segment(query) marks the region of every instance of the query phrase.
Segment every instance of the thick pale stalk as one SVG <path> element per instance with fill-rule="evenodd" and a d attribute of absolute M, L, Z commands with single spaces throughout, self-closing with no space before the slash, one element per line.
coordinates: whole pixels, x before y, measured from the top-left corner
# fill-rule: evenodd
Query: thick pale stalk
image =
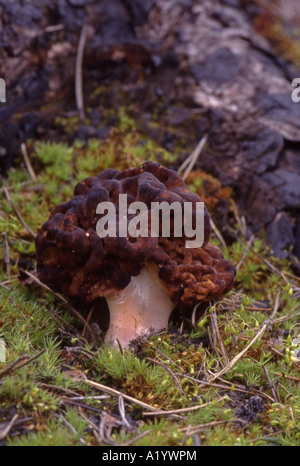
<path fill-rule="evenodd" d="M 171 313 L 175 306 L 171 301 L 164 285 L 158 277 L 157 267 L 153 265 L 147 265 L 142 270 L 140 274 L 136 277 L 132 277 L 130 284 L 116 296 L 107 298 L 110 314 L 110 326 L 105 337 L 105 341 L 117 344 L 117 338 L 124 347 L 128 346 L 130 341 L 153 332 L 157 332 L 168 327 L 168 321 Z"/>

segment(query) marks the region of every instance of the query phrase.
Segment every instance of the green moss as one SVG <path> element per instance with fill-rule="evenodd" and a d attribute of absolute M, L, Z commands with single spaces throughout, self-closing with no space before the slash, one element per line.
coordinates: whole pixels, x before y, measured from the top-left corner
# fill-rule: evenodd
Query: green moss
<path fill-rule="evenodd" d="M 0 248 L 0 337 L 7 346 L 7 361 L 0 364 L 0 424 L 11 420 L 10 407 L 14 406 L 20 418 L 31 420 L 14 428 L 5 440 L 8 445 L 93 445 L 99 442 L 87 420 L 90 407 L 99 426 L 101 412 L 119 419 L 118 396 L 107 396 L 103 399 L 95 399 L 101 392 L 82 381 L 86 377 L 154 407 L 165 410 L 187 409 L 175 417 L 143 415 L 145 408 L 124 399 L 126 415 L 135 421 L 135 430 L 117 427 L 112 430 L 110 440 L 120 444 L 167 446 L 193 445 L 193 434 L 197 434 L 202 445 L 294 445 L 300 443 L 297 427 L 299 423 L 299 366 L 291 359 L 294 349 L 292 341 L 298 335 L 299 323 L 296 306 L 298 282 L 288 275 L 291 271 L 288 262 L 275 259 L 262 239 L 257 239 L 245 258 L 246 243 L 237 226 L 234 232 L 238 239 L 223 252 L 236 265 L 242 260 L 233 290 L 220 302 L 210 304 L 205 315 L 194 325 L 187 317 L 182 324 L 181 334 L 174 323 L 169 330 L 142 342 L 131 351 L 121 352 L 107 345 L 91 346 L 81 325 L 67 310 L 64 304 L 50 293 L 27 280 L 18 283 L 18 260 L 35 263 L 34 241 L 18 219 L 3 195 L 0 201 L 0 231 L 6 233 L 10 251 L 12 277 L 6 274 L 2 244 Z M 174 156 L 148 138 L 136 128 L 133 108 L 128 115 L 122 107 L 118 115 L 119 123 L 104 141 L 90 140 L 87 144 L 76 140 L 73 147 L 61 144 L 31 142 L 28 148 L 38 181 L 35 185 L 21 166 L 10 170 L 5 183 L 22 218 L 36 231 L 48 219 L 50 211 L 56 204 L 69 199 L 77 182 L 88 176 L 94 176 L 107 167 L 122 169 L 140 164 L 147 160 L 157 160 L 166 165 L 174 163 Z M 205 201 L 212 210 L 220 198 L 225 197 L 231 202 L 231 193 L 211 177 L 195 170 L 187 182 Z M 264 335 L 219 379 L 207 386 L 208 380 L 226 366 L 225 354 L 230 362 L 247 347 L 273 310 L 278 292 L 280 290 L 280 305 L 275 318 L 283 318 L 267 329 Z M 236 421 L 237 395 L 244 401 L 254 394 L 261 396 L 265 404 L 265 410 L 243 426 Z M 275 385 L 279 404 L 275 404 L 264 366 Z M 215 339 L 212 321 L 214 315 L 220 335 Z M 70 404 L 74 395 L 80 398 L 81 408 Z M 8 369 L 20 357 L 25 366 Z M 215 402 L 226 394 L 230 397 L 220 402 Z M 207 403 L 205 407 L 194 410 L 190 409 Z M 104 90 L 98 94 L 105 100 Z"/>

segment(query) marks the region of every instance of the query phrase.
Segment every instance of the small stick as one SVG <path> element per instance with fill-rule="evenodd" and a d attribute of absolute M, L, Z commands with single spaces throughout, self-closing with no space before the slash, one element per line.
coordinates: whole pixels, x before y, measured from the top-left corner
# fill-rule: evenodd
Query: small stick
<path fill-rule="evenodd" d="M 223 383 L 227 383 L 229 385 L 222 385 L 218 383 L 209 382 L 205 380 L 203 380 L 197 379 L 186 374 L 182 374 L 176 373 L 176 375 L 180 375 L 185 378 L 197 383 L 200 385 L 206 385 L 210 387 L 215 387 L 220 389 L 221 390 L 226 390 L 231 392 L 235 392 L 246 393 L 250 395 L 253 395 L 253 393 L 263 396 L 269 400 L 272 401 L 274 400 L 268 395 L 260 392 L 254 388 L 251 388 L 251 390 L 247 390 L 237 386 L 232 383 L 232 384 L 226 380 L 220 379 Z"/>
<path fill-rule="evenodd" d="M 207 136 L 205 135 L 201 140 L 197 146 L 192 154 L 191 160 L 182 177 L 183 180 L 185 181 L 192 170 L 198 159 L 207 141 Z"/>
<path fill-rule="evenodd" d="M 206 429 L 220 425 L 232 422 L 235 422 L 235 420 L 231 421 L 214 421 L 207 423 L 195 426 L 193 426 L 190 430 L 190 435 L 194 435 L 201 432 L 204 429 Z M 180 432 L 186 432 L 189 427 L 190 426 L 183 428 L 179 429 Z"/>
<path fill-rule="evenodd" d="M 284 274 L 288 275 L 294 279 L 300 282 L 300 277 L 298 277 L 289 272 L 285 271 L 281 273 L 284 275 Z"/>
<path fill-rule="evenodd" d="M 199 384 L 207 385 L 207 386 L 219 388 L 219 389 L 223 390 L 232 391 L 230 392 L 235 391 L 248 394 L 252 394 L 254 392 L 247 390 L 234 386 L 234 390 L 232 389 L 232 385 L 228 385 L 228 386 L 201 380 L 199 379 L 194 378 L 190 376 L 189 375 L 176 373 L 176 375 L 181 376 Z"/>
<path fill-rule="evenodd" d="M 268 371 L 266 366 L 264 364 L 263 368 L 269 385 L 275 402 L 277 403 L 279 402 L 277 397 L 274 385 L 270 378 Z"/>
<path fill-rule="evenodd" d="M 51 310 L 49 306 L 45 306 L 45 307 L 50 314 L 52 318 L 55 322 L 59 328 L 59 329 L 62 333 L 62 330 L 66 335 L 67 333 L 66 329 L 68 328 L 71 334 L 71 332 L 76 335 L 76 329 L 65 320 L 58 314 Z"/>
<path fill-rule="evenodd" d="M 10 432 L 18 418 L 19 418 L 19 415 L 17 414 L 15 414 L 11 421 L 1 430 L 0 431 L 0 441 L 4 440 Z"/>
<path fill-rule="evenodd" d="M 47 26 L 44 30 L 44 32 L 48 33 L 57 32 L 62 30 L 65 29 L 65 25 L 63 24 L 59 24 L 57 25 Z"/>
<path fill-rule="evenodd" d="M 285 379 L 288 379 L 296 382 L 300 382 L 300 378 L 299 377 L 291 376 L 287 375 L 283 373 L 280 373 L 274 372 L 274 375 L 282 377 Z"/>
<path fill-rule="evenodd" d="M 255 343 L 258 340 L 262 337 L 270 324 L 276 313 L 279 307 L 279 303 L 280 291 L 279 289 L 278 291 L 275 304 L 274 309 L 270 317 L 264 321 L 260 330 L 250 343 L 227 365 L 218 373 L 213 376 L 210 380 L 210 383 L 223 375 L 233 368 L 234 366 L 248 351 Z"/>
<path fill-rule="evenodd" d="M 153 412 L 157 412 L 160 411 L 156 408 L 141 401 L 122 393 L 116 390 L 106 386 L 90 380 L 85 380 L 84 382 L 90 386 L 91 386 L 97 389 L 105 392 L 111 395 L 117 396 L 121 396 L 125 399 Z"/>
<path fill-rule="evenodd" d="M 10 257 L 9 246 L 6 233 L 4 232 L 2 232 L 3 244 L 3 251 L 5 268 L 7 275 L 10 275 Z"/>
<path fill-rule="evenodd" d="M 215 309 L 214 309 L 212 314 L 210 314 L 207 316 L 212 318 L 211 319 L 212 329 L 216 336 L 217 340 L 219 343 L 220 350 L 223 356 L 225 363 L 226 366 L 229 362 L 228 356 L 224 345 L 223 340 L 220 334 L 218 326 L 217 317 Z"/>
<path fill-rule="evenodd" d="M 78 396 L 78 393 L 72 390 L 61 387 L 54 385 L 41 382 L 38 385 L 46 389 L 58 391 L 62 391 L 62 392 L 72 396 Z M 72 398 L 67 398 L 70 399 Z"/>
<path fill-rule="evenodd" d="M 120 415 L 122 421 L 124 426 L 129 430 L 133 430 L 134 429 L 133 427 L 128 421 L 126 417 L 126 415 L 124 403 L 123 397 L 120 395 L 118 399 L 118 407 Z"/>
<path fill-rule="evenodd" d="M 31 236 L 35 239 L 37 235 L 36 234 L 27 224 L 23 219 L 20 214 L 15 205 L 11 197 L 9 192 L 6 187 L 3 186 L 2 189 L 10 206 L 15 213 L 18 219 L 26 230 L 30 233 Z"/>
<path fill-rule="evenodd" d="M 21 149 L 26 167 L 29 174 L 31 178 L 35 183 L 37 182 L 37 178 L 30 161 L 27 150 L 26 146 L 23 142 L 21 145 Z"/>
<path fill-rule="evenodd" d="M 275 401 L 270 396 L 253 388 L 252 387 L 250 392 L 250 390 L 243 389 L 238 387 L 233 384 L 231 385 L 233 386 L 227 385 L 229 386 L 214 383 L 197 379 L 194 378 L 185 374 L 181 374 L 177 373 L 176 375 L 180 375 L 192 381 L 196 382 L 200 385 L 205 385 L 218 388 L 222 390 L 225 390 L 233 392 L 238 392 L 248 394 L 257 394 L 266 398 L 272 402 Z M 224 383 L 229 383 L 221 378 L 219 379 Z"/>
<path fill-rule="evenodd" d="M 27 365 L 41 356 L 46 350 L 47 349 L 44 349 L 42 350 L 34 356 L 30 358 L 28 357 L 30 356 L 26 355 L 21 356 L 14 361 L 10 366 L 0 373 L 0 378 L 1 378 L 13 370 L 16 370 Z M 20 361 L 25 361 L 23 362 Z"/>
<path fill-rule="evenodd" d="M 287 314 L 286 315 L 281 317 L 277 319 L 274 319 L 272 322 L 273 325 L 279 323 L 283 322 L 292 318 L 298 317 L 299 315 L 299 313 L 295 313 L 296 309 L 298 309 L 300 305 L 300 304 L 298 304 Z"/>
<path fill-rule="evenodd" d="M 196 313 L 198 308 L 201 303 L 200 301 L 194 308 L 192 312 L 191 321 L 193 328 L 197 329 L 196 320 Z"/>
<path fill-rule="evenodd" d="M 95 401 L 105 400 L 109 399 L 109 395 L 101 395 L 97 396 L 76 396 L 68 398 L 68 400 L 75 401 L 84 401 L 86 400 L 90 401 Z"/>
<path fill-rule="evenodd" d="M 257 253 L 254 251 L 253 251 L 255 255 L 266 264 L 268 268 L 278 275 L 288 284 L 292 287 L 293 284 L 287 279 L 281 271 L 280 271 L 274 266 L 266 259 L 258 253 Z"/>
<path fill-rule="evenodd" d="M 69 423 L 61 413 L 58 417 L 58 419 L 62 421 L 62 422 L 73 434 L 77 436 L 78 434 L 78 433 L 72 424 Z M 86 445 L 86 443 L 83 438 L 81 438 L 80 436 L 79 441 L 82 445 Z"/>
<path fill-rule="evenodd" d="M 95 438 L 97 442 L 97 444 L 101 445 L 103 443 L 97 432 L 98 430 L 98 428 L 95 423 L 91 421 L 91 419 L 87 416 L 86 416 L 81 407 L 78 407 L 78 410 L 83 419 L 88 423 L 92 430 Z"/>
<path fill-rule="evenodd" d="M 144 432 L 139 434 L 132 439 L 122 444 L 122 447 L 130 446 L 137 441 L 144 437 L 152 432 L 151 428 L 150 430 L 149 428 L 148 430 Z"/>
<path fill-rule="evenodd" d="M 210 224 L 212 229 L 216 236 L 217 237 L 224 248 L 228 248 L 227 247 L 226 243 L 221 233 L 218 229 L 211 217 L 210 219 Z"/>
<path fill-rule="evenodd" d="M 198 435 L 196 434 L 198 433 L 194 433 L 193 436 L 193 446 L 198 447 L 202 446 L 201 445 L 201 443 Z"/>
<path fill-rule="evenodd" d="M 250 250 L 255 239 L 255 235 L 252 235 L 249 240 L 246 246 L 246 248 L 241 259 L 237 265 L 236 268 L 237 272 L 241 266 L 244 262 Z"/>
<path fill-rule="evenodd" d="M 96 413 L 101 414 L 104 412 L 96 408 L 74 401 L 67 397 L 62 396 L 60 401 L 63 405 L 68 404 L 80 407 L 85 409 Z"/>
<path fill-rule="evenodd" d="M 185 413 L 198 410 L 202 408 L 206 407 L 212 404 L 215 400 L 201 405 L 192 406 L 192 407 L 178 409 L 166 411 L 165 410 L 154 412 L 143 412 L 142 414 L 146 416 L 161 415 L 167 415 Z M 221 397 L 218 399 L 216 401 L 218 403 L 223 400 L 228 398 L 226 394 L 225 396 Z"/>
<path fill-rule="evenodd" d="M 86 25 L 84 24 L 82 27 L 78 45 L 76 61 L 75 78 L 75 88 L 76 102 L 79 113 L 80 119 L 84 121 L 85 115 L 84 107 L 83 88 L 82 68 L 84 51 L 87 35 Z"/>
<path fill-rule="evenodd" d="M 10 291 L 13 291 L 2 282 L 1 284 L 0 282 L 0 286 L 7 290 L 8 291 L 12 292 Z"/>
<path fill-rule="evenodd" d="M 182 179 L 185 180 L 189 174 L 197 160 L 203 148 L 207 141 L 207 136 L 205 135 L 198 144 L 194 150 L 189 156 L 182 164 L 177 171 L 178 175 L 186 169 L 185 173 L 183 174 Z"/>
<path fill-rule="evenodd" d="M 64 349 L 68 352 L 72 353 L 73 352 L 75 353 L 84 355 L 86 357 L 91 360 L 94 360 L 95 356 L 92 352 L 89 351 L 84 348 L 78 347 L 68 347 L 66 345 Z"/>

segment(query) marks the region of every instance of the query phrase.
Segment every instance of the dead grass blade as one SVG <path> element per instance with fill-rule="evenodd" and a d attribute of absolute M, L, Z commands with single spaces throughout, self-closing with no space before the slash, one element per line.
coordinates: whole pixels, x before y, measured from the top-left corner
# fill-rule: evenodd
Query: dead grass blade
<path fill-rule="evenodd" d="M 264 334 L 270 324 L 270 323 L 274 317 L 279 307 L 280 290 L 278 290 L 278 291 L 275 304 L 274 309 L 270 318 L 266 319 L 262 325 L 261 329 L 260 330 L 250 343 L 235 357 L 219 372 L 211 377 L 209 381 L 212 382 L 231 370 L 235 365 L 248 351 Z"/>
<path fill-rule="evenodd" d="M 18 219 L 23 226 L 29 233 L 34 239 L 35 239 L 37 235 L 36 234 L 27 224 L 23 219 L 20 214 L 13 201 L 7 188 L 3 186 L 2 189 L 10 206 L 16 215 Z"/>

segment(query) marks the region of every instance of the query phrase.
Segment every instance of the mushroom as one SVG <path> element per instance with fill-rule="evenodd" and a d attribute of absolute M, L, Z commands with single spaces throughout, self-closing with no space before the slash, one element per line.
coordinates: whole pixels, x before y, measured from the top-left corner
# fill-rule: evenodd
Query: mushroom
<path fill-rule="evenodd" d="M 85 303 L 90 303 L 100 296 L 106 298 L 110 313 L 110 324 L 104 340 L 115 344 L 118 340 L 125 347 L 139 337 L 160 331 L 168 327 L 168 320 L 175 306 L 183 313 L 192 308 L 200 301 L 208 301 L 218 298 L 231 289 L 236 271 L 231 263 L 224 259 L 219 248 L 209 243 L 210 229 L 210 216 L 204 207 L 203 243 L 200 247 L 186 248 L 187 235 L 175 235 L 175 217 L 171 215 L 171 227 L 168 235 L 162 234 L 162 224 L 154 236 L 150 230 L 153 202 L 171 204 L 176 202 L 183 207 L 188 202 L 192 207 L 192 223 L 195 227 L 196 207 L 201 200 L 196 194 L 191 192 L 176 172 L 153 162 L 147 162 L 141 166 L 121 171 L 110 169 L 105 170 L 97 176 L 88 178 L 75 187 L 75 196 L 68 202 L 58 205 L 52 212 L 48 221 L 42 227 L 36 238 L 37 269 L 40 280 L 54 290 Z M 131 236 L 128 232 L 130 223 L 134 217 L 132 209 L 136 202 L 142 202 L 146 208 L 139 220 L 147 218 L 147 235 Z M 111 225 L 117 228 L 119 235 L 107 230 L 107 235 L 99 236 L 99 221 L 104 221 L 104 211 L 99 214 L 99 205 L 115 205 L 116 216 Z M 126 196 L 128 213 L 121 216 L 120 195 Z M 106 225 L 110 225 L 108 213 Z"/>

